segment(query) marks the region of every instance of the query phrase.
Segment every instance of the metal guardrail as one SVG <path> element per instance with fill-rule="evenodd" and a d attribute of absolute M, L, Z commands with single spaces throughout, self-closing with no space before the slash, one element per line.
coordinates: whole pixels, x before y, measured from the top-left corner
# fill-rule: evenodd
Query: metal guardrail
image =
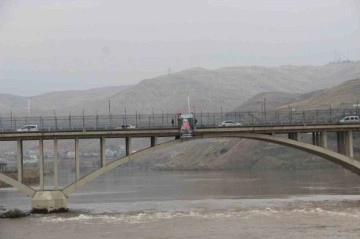
<path fill-rule="evenodd" d="M 53 116 L 5 117 L 0 117 L 0 131 L 5 132 L 15 131 L 25 125 L 37 125 L 39 130 L 51 131 L 56 130 L 79 130 L 90 129 L 94 130 L 113 129 L 121 129 L 122 125 L 128 124 L 133 125 L 137 128 L 164 128 L 177 127 L 176 114 L 138 114 L 134 115 L 93 115 L 71 116 Z M 217 113 L 194 113 L 197 122 L 196 127 L 216 127 L 221 121 L 230 120 L 249 126 L 274 125 L 300 125 L 323 124 L 332 124 L 337 123 L 340 118 L 349 115 L 359 115 L 358 109 L 329 109 L 327 110 L 306 110 L 302 111 L 294 110 L 289 110 L 261 112 L 239 112 Z M 172 125 L 172 119 L 174 119 L 174 125 Z"/>

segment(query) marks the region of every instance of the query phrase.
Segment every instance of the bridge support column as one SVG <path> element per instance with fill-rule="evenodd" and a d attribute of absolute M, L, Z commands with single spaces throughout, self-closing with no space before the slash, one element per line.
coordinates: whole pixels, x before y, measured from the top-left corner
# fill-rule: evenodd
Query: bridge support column
<path fill-rule="evenodd" d="M 129 156 L 131 153 L 131 137 L 126 137 L 125 140 L 126 146 L 125 144 L 126 150 L 126 156 Z"/>
<path fill-rule="evenodd" d="M 67 199 L 64 194 L 60 191 L 55 190 L 57 191 L 37 191 L 33 198 L 32 199 L 32 212 L 46 213 L 53 212 L 60 212 L 67 211 L 68 208 L 67 203 Z"/>
<path fill-rule="evenodd" d="M 353 150 L 353 135 L 351 130 L 350 130 L 346 132 L 345 133 L 345 142 L 346 152 L 345 150 L 346 156 L 353 158 L 354 157 Z"/>
<path fill-rule="evenodd" d="M 324 148 L 328 148 L 327 141 L 327 133 L 325 130 L 324 132 L 320 132 L 320 146 Z"/>
<path fill-rule="evenodd" d="M 75 175 L 76 180 L 79 180 L 80 178 L 80 166 L 79 149 L 79 138 L 75 138 Z"/>
<path fill-rule="evenodd" d="M 151 147 L 153 147 L 157 145 L 157 137 L 155 136 L 151 136 Z"/>
<path fill-rule="evenodd" d="M 288 138 L 294 140 L 299 141 L 300 140 L 300 136 L 298 132 L 290 132 L 292 133 L 288 133 Z"/>
<path fill-rule="evenodd" d="M 39 179 L 40 183 L 39 181 L 40 186 L 40 190 L 44 190 L 44 165 L 43 148 L 44 148 L 43 145 L 43 139 L 40 139 L 39 142 L 39 173 L 40 181 Z"/>
<path fill-rule="evenodd" d="M 321 144 L 321 136 L 320 132 L 313 132 L 312 135 L 312 144 L 318 146 L 322 145 Z"/>
<path fill-rule="evenodd" d="M 59 185 L 58 184 L 58 142 L 57 138 L 54 138 L 54 142 L 53 140 L 54 146 L 54 187 L 57 191 Z"/>
<path fill-rule="evenodd" d="M 337 135 L 337 149 L 338 153 L 340 153 L 344 154 L 344 132 L 341 131 L 336 133 Z"/>
<path fill-rule="evenodd" d="M 101 137 L 100 140 L 100 148 L 101 162 L 101 166 L 105 166 L 106 164 L 106 139 L 105 137 Z"/>
<path fill-rule="evenodd" d="M 18 181 L 21 182 L 23 181 L 23 142 L 20 138 L 18 141 L 17 139 L 17 158 L 18 174 Z"/>
<path fill-rule="evenodd" d="M 337 144 L 338 152 L 347 156 L 353 158 L 353 135 L 351 130 L 347 131 L 345 131 L 337 132 Z"/>

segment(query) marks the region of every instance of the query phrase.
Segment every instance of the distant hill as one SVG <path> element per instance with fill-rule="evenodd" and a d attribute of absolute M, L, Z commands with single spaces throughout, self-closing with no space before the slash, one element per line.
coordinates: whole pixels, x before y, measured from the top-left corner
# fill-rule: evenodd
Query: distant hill
<path fill-rule="evenodd" d="M 330 64 L 323 66 L 295 66 L 261 67 L 257 66 L 220 68 L 216 70 L 209 70 L 201 68 L 193 68 L 175 73 L 141 81 L 139 84 L 131 86 L 118 86 L 80 91 L 53 92 L 28 98 L 7 95 L 2 95 L 0 113 L 7 115 L 11 110 L 16 116 L 27 115 L 28 99 L 31 101 L 31 115 L 52 115 L 55 109 L 57 115 L 80 115 L 84 109 L 86 114 L 107 114 L 111 105 L 112 114 L 123 114 L 126 109 L 127 114 L 144 113 L 173 113 L 187 111 L 187 97 L 190 97 L 191 111 L 198 112 L 209 112 L 232 111 L 257 94 L 265 92 L 280 92 L 277 97 L 290 97 L 289 93 L 305 93 L 334 86 L 348 80 L 360 78 L 360 61 L 348 63 L 336 64 Z M 270 95 L 267 97 L 268 107 L 275 107 L 277 99 Z"/>
<path fill-rule="evenodd" d="M 27 100 L 25 97 L 8 94 L 0 94 L 0 105 L 1 113 L 9 113 L 11 109 L 16 109 L 19 105 L 26 104 Z"/>
<path fill-rule="evenodd" d="M 313 92 L 302 97 L 295 102 L 291 103 L 287 106 L 278 107 L 280 109 L 286 107 L 290 107 L 296 109 L 310 109 L 308 110 L 317 109 L 341 108 L 352 109 L 356 105 L 360 103 L 360 78 L 348 81 L 347 81 L 339 85 L 327 88 L 319 91 Z"/>
<path fill-rule="evenodd" d="M 153 112 L 158 113 L 164 112 L 173 113 L 187 111 L 187 96 L 190 96 L 191 111 L 198 112 L 220 112 L 220 108 L 226 111 L 231 111 L 248 100 L 256 94 L 263 92 L 271 92 L 304 93 L 336 85 L 360 75 L 360 62 L 344 64 L 331 64 L 324 66 L 285 66 L 269 68 L 265 67 L 239 67 L 223 68 L 216 70 L 208 70 L 201 68 L 193 68 L 170 75 L 161 76 L 152 79 L 144 80 L 138 84 L 118 94 L 113 95 L 110 100 L 116 103 L 112 104 L 114 112 L 124 113 L 126 107 L 127 113 L 131 114 L 136 112 L 149 113 Z M 99 101 L 89 107 L 106 110 L 107 101 Z"/>
<path fill-rule="evenodd" d="M 30 106 L 31 115 L 54 115 L 54 109 L 57 115 L 69 115 L 71 112 L 73 115 L 82 113 L 84 106 L 94 101 L 97 101 L 104 98 L 109 99 L 112 95 L 123 91 L 132 86 L 114 86 L 112 87 L 107 87 L 84 90 L 70 91 L 62 91 L 52 92 L 36 96 L 30 97 L 17 96 L 4 94 L 0 94 L 0 112 L 6 115 L 11 111 L 14 116 L 21 116 L 28 115 L 28 110 Z"/>
<path fill-rule="evenodd" d="M 267 110 L 272 110 L 285 105 L 288 105 L 300 99 L 302 99 L 301 98 L 303 94 L 297 93 L 272 92 L 264 92 L 257 94 L 241 105 L 232 110 L 234 112 L 244 112 L 263 111 L 264 109 L 264 104 L 266 109 Z"/>

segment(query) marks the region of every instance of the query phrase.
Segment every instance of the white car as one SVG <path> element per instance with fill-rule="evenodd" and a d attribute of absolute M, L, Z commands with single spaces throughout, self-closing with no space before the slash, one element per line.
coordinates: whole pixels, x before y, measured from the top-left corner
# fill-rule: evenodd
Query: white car
<path fill-rule="evenodd" d="M 340 125 L 341 124 L 354 123 L 360 123 L 360 121 L 359 116 L 347 116 L 339 120 Z"/>
<path fill-rule="evenodd" d="M 23 126 L 23 127 L 16 130 L 17 131 L 38 131 L 38 126 L 36 125 L 27 125 Z"/>
<path fill-rule="evenodd" d="M 243 124 L 235 122 L 231 120 L 227 120 L 225 121 L 224 121 L 218 124 L 218 126 L 223 127 L 237 126 L 241 126 Z"/>
<path fill-rule="evenodd" d="M 137 128 L 135 126 L 127 124 L 123 125 L 120 127 L 123 129 L 132 129 Z"/>

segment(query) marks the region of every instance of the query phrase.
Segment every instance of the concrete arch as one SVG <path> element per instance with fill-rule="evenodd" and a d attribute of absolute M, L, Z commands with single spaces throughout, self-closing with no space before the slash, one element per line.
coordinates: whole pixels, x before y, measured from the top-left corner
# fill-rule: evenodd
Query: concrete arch
<path fill-rule="evenodd" d="M 71 184 L 62 190 L 63 193 L 67 198 L 69 194 L 70 194 L 84 185 L 89 182 L 93 180 L 97 177 L 115 168 L 132 160 L 134 160 L 143 156 L 150 153 L 155 152 L 158 150 L 169 147 L 173 145 L 178 144 L 183 142 L 183 140 L 179 139 L 178 140 L 174 140 L 164 143 L 145 149 L 142 150 L 125 157 L 121 158 L 110 163 L 105 165 L 102 167 L 83 177 L 79 180 Z"/>
<path fill-rule="evenodd" d="M 70 194 L 97 177 L 129 161 L 134 160 L 149 153 L 186 141 L 199 139 L 212 138 L 226 138 L 230 137 L 251 139 L 269 142 L 290 147 L 310 153 L 328 160 L 337 164 L 359 175 L 360 175 L 360 161 L 354 159 L 322 147 L 301 142 L 282 137 L 262 134 L 242 133 L 217 133 L 213 135 L 200 136 L 189 138 L 185 140 L 175 140 L 142 150 L 123 158 L 117 160 L 110 163 L 87 175 L 65 188 L 63 192 L 66 197 Z"/>
<path fill-rule="evenodd" d="M 264 141 L 286 146 L 304 151 L 318 156 L 328 160 L 337 164 L 359 175 L 360 175 L 360 161 L 346 156 L 322 147 L 282 137 L 270 135 L 262 134 L 248 133 L 216 132 L 212 134 L 201 135 L 190 138 L 174 140 L 145 149 L 107 164 L 91 173 L 83 177 L 79 180 L 71 184 L 62 190 L 63 194 L 67 197 L 70 194 L 97 177 L 125 163 L 130 161 L 167 147 L 187 141 L 192 140 L 210 138 L 227 138 L 231 137 L 236 138 L 244 138 Z M 14 187 L 32 198 L 36 194 L 36 190 L 3 174 L 0 173 L 0 180 Z"/>
<path fill-rule="evenodd" d="M 26 185 L 4 174 L 0 173 L 0 181 L 2 181 L 12 186 L 22 192 L 26 194 L 27 196 L 32 197 L 35 195 L 36 191 L 30 187 L 29 187 Z"/>
<path fill-rule="evenodd" d="M 204 136 L 200 138 L 208 138 L 231 137 L 252 139 L 257 140 L 264 141 L 286 146 L 304 151 L 323 158 L 341 166 L 359 175 L 360 175 L 360 161 L 355 159 L 322 147 L 302 142 L 290 139 L 283 137 L 276 136 L 263 134 L 247 133 L 216 133 L 216 134 Z"/>

